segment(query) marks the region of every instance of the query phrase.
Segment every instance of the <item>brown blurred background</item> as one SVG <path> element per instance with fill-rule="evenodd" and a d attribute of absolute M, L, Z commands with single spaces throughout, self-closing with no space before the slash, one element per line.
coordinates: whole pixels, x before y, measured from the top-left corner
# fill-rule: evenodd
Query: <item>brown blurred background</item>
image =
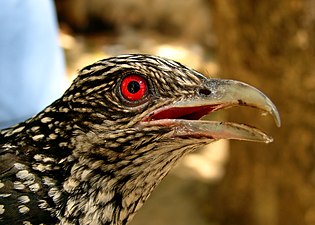
<path fill-rule="evenodd" d="M 177 60 L 209 76 L 240 80 L 255 86 L 268 95 L 279 108 L 283 124 L 280 129 L 276 128 L 271 118 L 261 116 L 259 112 L 245 108 L 238 108 L 213 116 L 239 122 L 245 122 L 263 129 L 273 136 L 275 141 L 268 145 L 253 143 L 221 141 L 190 155 L 168 175 L 136 216 L 131 224 L 136 225 L 146 224 L 155 225 L 307 225 L 315 224 L 315 142 L 314 138 L 315 124 L 315 0 L 242 1 L 220 0 L 55 0 L 57 8 L 61 34 L 61 42 L 66 53 L 69 77 L 73 78 L 77 70 L 88 64 L 104 57 L 126 53 L 147 53 L 160 55 Z"/>

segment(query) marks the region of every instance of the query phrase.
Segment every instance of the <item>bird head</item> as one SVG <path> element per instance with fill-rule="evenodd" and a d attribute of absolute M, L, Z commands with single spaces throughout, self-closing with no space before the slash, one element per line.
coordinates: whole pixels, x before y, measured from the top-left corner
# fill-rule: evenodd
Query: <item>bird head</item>
<path fill-rule="evenodd" d="M 205 122 L 197 121 L 202 117 L 217 110 L 237 106 L 248 106 L 261 109 L 274 117 L 276 124 L 280 126 L 280 119 L 276 107 L 263 93 L 253 87 L 241 82 L 230 80 L 208 78 L 199 73 L 176 62 L 158 57 L 136 54 L 138 55 L 124 55 L 103 60 L 82 69 L 77 78 L 61 99 L 62 103 L 61 112 L 66 104 L 66 111 L 71 111 L 79 125 L 88 129 L 102 130 L 102 133 L 109 133 L 127 131 L 135 131 L 157 129 L 163 134 L 169 131 L 173 132 L 172 138 L 181 138 L 214 140 L 223 138 L 267 142 L 273 140 L 259 130 L 240 125 L 229 123 Z M 192 128 L 190 133 L 185 133 L 183 128 Z M 199 130 L 199 135 L 193 133 Z M 176 127 L 177 134 L 173 133 Z"/>
<path fill-rule="evenodd" d="M 44 158 L 53 158 L 54 167 L 60 176 L 53 175 L 53 169 L 49 170 L 42 166 L 42 177 L 49 177 L 54 185 L 46 188 L 56 207 L 55 214 L 63 223 L 100 224 L 126 224 L 149 196 L 153 189 L 177 162 L 186 154 L 204 145 L 219 139 L 233 139 L 271 143 L 271 138 L 261 131 L 251 126 L 228 122 L 200 120 L 206 115 L 218 110 L 236 106 L 247 106 L 257 108 L 272 115 L 277 125 L 280 126 L 280 119 L 276 107 L 263 93 L 251 86 L 238 81 L 208 78 L 201 74 L 174 61 L 154 56 L 135 54 L 133 55 L 123 55 L 99 61 L 82 69 L 73 83 L 63 96 L 36 116 L 17 127 L 4 131 L 3 135 L 8 137 L 15 135 L 22 137 L 22 132 L 32 134 L 32 138 L 35 143 L 23 153 L 37 159 L 32 166 L 32 170 L 38 170 L 38 164 L 44 164 Z M 38 155 L 44 155 L 41 163 Z"/>

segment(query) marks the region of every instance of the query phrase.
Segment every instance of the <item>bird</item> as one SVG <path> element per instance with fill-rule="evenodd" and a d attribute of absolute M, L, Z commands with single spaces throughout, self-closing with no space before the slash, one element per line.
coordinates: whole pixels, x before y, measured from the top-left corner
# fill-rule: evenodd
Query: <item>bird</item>
<path fill-rule="evenodd" d="M 79 224 L 90 225 L 127 225 L 147 199 L 153 190 L 181 158 L 201 147 L 219 139 L 231 139 L 262 142 L 268 143 L 272 141 L 271 137 L 253 126 L 231 122 L 204 120 L 204 116 L 216 111 L 236 106 L 245 106 L 257 108 L 271 115 L 278 127 L 281 123 L 278 109 L 267 96 L 257 89 L 243 82 L 225 79 L 209 78 L 198 72 L 173 60 L 146 54 L 124 54 L 98 61 L 81 69 L 71 85 L 62 96 L 30 119 L 0 131 L 0 224 L 52 224 L 75 225 Z"/>

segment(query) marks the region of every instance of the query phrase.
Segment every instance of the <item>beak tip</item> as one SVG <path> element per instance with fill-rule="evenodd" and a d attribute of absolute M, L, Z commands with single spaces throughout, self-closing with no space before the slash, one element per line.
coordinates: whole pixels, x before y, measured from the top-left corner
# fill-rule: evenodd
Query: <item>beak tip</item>
<path fill-rule="evenodd" d="M 276 110 L 275 109 L 272 113 L 275 123 L 277 127 L 281 127 L 281 119 L 278 111 Z"/>
<path fill-rule="evenodd" d="M 270 113 L 274 119 L 275 123 L 277 127 L 281 127 L 281 118 L 279 113 L 275 105 L 269 100 L 270 102 Z"/>
<path fill-rule="evenodd" d="M 277 127 L 281 127 L 281 121 L 279 119 L 276 123 L 276 125 Z"/>

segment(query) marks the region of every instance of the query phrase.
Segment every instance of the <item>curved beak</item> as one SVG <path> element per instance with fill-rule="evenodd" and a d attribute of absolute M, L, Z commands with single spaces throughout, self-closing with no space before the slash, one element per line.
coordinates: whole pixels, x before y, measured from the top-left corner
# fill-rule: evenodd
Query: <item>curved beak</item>
<path fill-rule="evenodd" d="M 268 97 L 256 88 L 242 82 L 232 80 L 216 79 L 206 79 L 201 87 L 198 87 L 194 96 L 190 96 L 182 100 L 177 101 L 172 104 L 156 109 L 146 117 L 141 124 L 145 126 L 154 125 L 175 127 L 173 136 L 200 138 L 223 139 L 233 139 L 263 142 L 269 143 L 273 139 L 261 131 L 251 126 L 229 122 L 223 122 L 199 120 L 202 117 L 210 113 L 218 110 L 236 106 L 245 106 L 257 108 L 271 115 L 274 119 L 277 126 L 280 127 L 281 123 L 279 112 L 276 107 Z"/>

